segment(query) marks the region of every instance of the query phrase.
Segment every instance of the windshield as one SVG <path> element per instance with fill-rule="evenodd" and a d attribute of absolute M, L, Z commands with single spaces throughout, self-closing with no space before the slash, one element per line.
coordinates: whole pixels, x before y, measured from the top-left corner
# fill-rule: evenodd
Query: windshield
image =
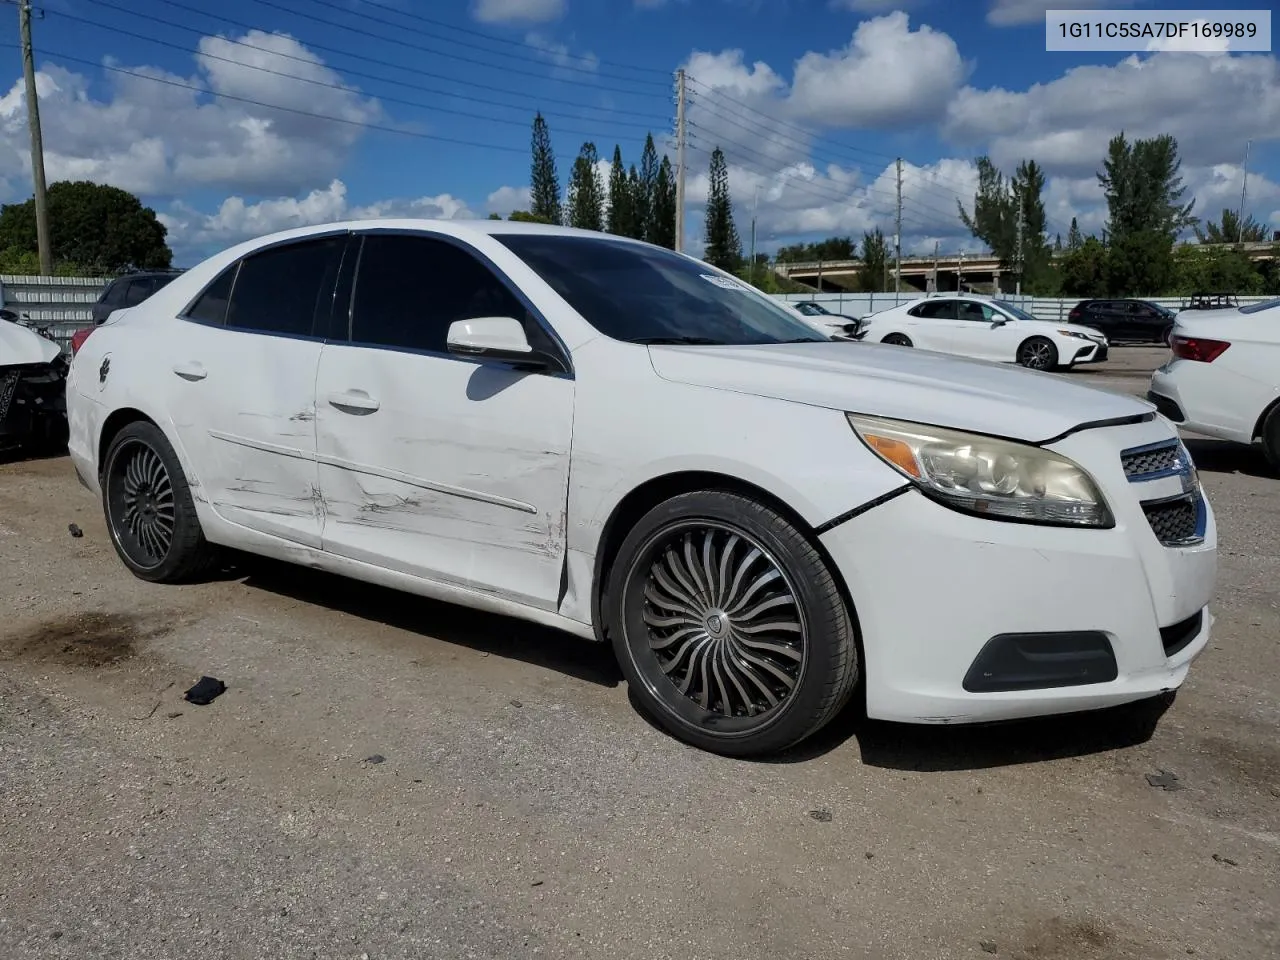
<path fill-rule="evenodd" d="M 1017 319 L 1025 321 L 1033 321 L 1037 319 L 1031 314 L 1021 309 L 1006 301 L 998 300 L 993 300 L 992 303 L 1002 311 L 1009 314 Z"/>
<path fill-rule="evenodd" d="M 1270 300 L 1239 308 L 1239 312 L 1243 314 L 1252 314 L 1275 308 L 1280 307 L 1280 298 Z"/>
<path fill-rule="evenodd" d="M 637 343 L 673 342 L 724 345 L 771 344 L 789 342 L 820 342 L 826 339 L 788 310 L 740 282 L 717 274 L 710 267 L 664 249 L 604 238 L 538 234 L 493 235 L 541 277 L 598 331 L 614 339 Z"/>
<path fill-rule="evenodd" d="M 830 315 L 828 311 L 819 304 L 808 302 L 799 305 L 799 309 L 804 313 L 811 316 L 826 315 Z"/>

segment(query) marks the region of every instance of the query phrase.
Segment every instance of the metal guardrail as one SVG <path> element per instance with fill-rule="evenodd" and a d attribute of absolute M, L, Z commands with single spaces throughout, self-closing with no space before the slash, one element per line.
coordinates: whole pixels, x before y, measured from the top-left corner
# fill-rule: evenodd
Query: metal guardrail
<path fill-rule="evenodd" d="M 48 326 L 54 337 L 66 350 L 75 331 L 90 325 L 92 321 L 91 307 L 112 278 L 51 277 L 8 275 L 0 275 L 0 305 L 20 315 L 25 314 L 33 321 Z"/>

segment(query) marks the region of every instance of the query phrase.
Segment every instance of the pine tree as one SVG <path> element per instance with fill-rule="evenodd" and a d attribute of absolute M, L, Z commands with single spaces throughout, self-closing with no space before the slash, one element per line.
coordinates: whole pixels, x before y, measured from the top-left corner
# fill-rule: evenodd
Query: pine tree
<path fill-rule="evenodd" d="M 652 214 L 646 239 L 651 243 L 675 250 L 676 210 L 676 195 L 674 174 L 669 158 L 664 155 L 658 169 L 654 184 Z"/>
<path fill-rule="evenodd" d="M 562 214 L 559 182 L 554 153 L 547 124 L 539 111 L 533 123 L 532 146 L 531 190 L 532 196 L 530 214 L 551 223 L 562 223 Z"/>
<path fill-rule="evenodd" d="M 859 289 L 865 292 L 877 292 L 885 289 L 885 279 L 889 257 L 887 242 L 882 230 L 877 226 L 873 231 L 864 233 L 861 249 L 862 268 L 859 274 Z"/>
<path fill-rule="evenodd" d="M 576 228 L 598 231 L 603 230 L 603 192 L 597 172 L 598 154 L 594 143 L 586 142 L 582 147 L 574 163 L 569 185 L 569 225 Z"/>
<path fill-rule="evenodd" d="M 656 242 L 654 238 L 654 222 L 657 184 L 660 167 L 652 134 L 648 134 L 645 142 L 639 172 L 639 187 L 634 196 L 636 215 L 641 231 L 641 238 L 651 242 Z"/>
<path fill-rule="evenodd" d="M 729 189 L 727 163 L 722 148 L 716 147 L 711 156 L 710 171 L 710 185 L 705 216 L 705 247 L 703 260 L 725 271 L 735 271 L 742 263 L 742 251 L 740 239 L 734 223 Z"/>
<path fill-rule="evenodd" d="M 636 167 L 633 163 L 629 169 L 627 180 L 628 189 L 627 194 L 630 206 L 629 217 L 626 230 L 624 235 L 634 239 L 643 240 L 645 232 L 645 216 L 642 209 L 645 202 L 643 194 L 643 185 Z"/>
<path fill-rule="evenodd" d="M 608 202 L 607 231 L 613 234 L 623 236 L 629 235 L 629 229 L 633 219 L 633 205 L 625 168 L 619 146 L 615 145 L 608 185 Z"/>
<path fill-rule="evenodd" d="M 1075 251 L 1080 249 L 1084 241 L 1081 233 L 1079 229 L 1077 219 L 1073 216 L 1071 221 L 1066 243 L 1066 249 L 1069 251 Z"/>

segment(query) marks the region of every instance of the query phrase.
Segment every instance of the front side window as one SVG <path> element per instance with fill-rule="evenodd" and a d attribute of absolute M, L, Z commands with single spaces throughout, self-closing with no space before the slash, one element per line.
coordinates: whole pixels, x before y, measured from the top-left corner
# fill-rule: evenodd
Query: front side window
<path fill-rule="evenodd" d="M 994 300 L 992 305 L 1012 317 L 1019 320 L 1026 321 L 1036 321 L 1034 315 L 1020 308 L 1009 302 L 1001 300 Z M 998 316 L 993 319 L 1000 319 Z"/>
<path fill-rule="evenodd" d="M 988 305 L 971 301 L 964 301 L 959 304 L 958 318 L 962 320 L 976 322 L 984 322 L 989 323 L 1000 318 L 998 313 Z"/>
<path fill-rule="evenodd" d="M 345 235 L 281 245 L 250 255 L 241 262 L 226 315 L 226 325 L 237 329 L 281 335 L 311 336 L 326 291 L 332 286 L 332 276 L 346 240 Z"/>
<path fill-rule="evenodd" d="M 822 342 L 826 339 L 784 307 L 738 281 L 724 277 L 703 264 L 667 250 L 606 238 L 537 234 L 496 234 L 492 235 L 520 258 L 599 332 L 614 339 L 635 343 L 681 343 L 733 345 Z"/>
<path fill-rule="evenodd" d="M 525 307 L 484 262 L 457 245 L 431 237 L 386 234 L 365 236 L 360 256 L 352 314 L 351 340 L 355 343 L 445 353 L 449 328 L 454 321 L 487 317 L 511 317 L 527 322 Z"/>

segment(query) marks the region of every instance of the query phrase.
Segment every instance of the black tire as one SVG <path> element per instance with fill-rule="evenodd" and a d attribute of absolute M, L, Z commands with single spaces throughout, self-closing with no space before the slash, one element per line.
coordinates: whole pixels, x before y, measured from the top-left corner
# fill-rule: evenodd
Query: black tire
<path fill-rule="evenodd" d="M 677 496 L 650 510 L 627 535 L 612 564 L 604 600 L 605 619 L 617 658 L 635 699 L 660 726 L 679 739 L 712 752 L 734 756 L 769 754 L 791 747 L 826 725 L 848 701 L 859 674 L 854 625 L 833 575 L 811 542 L 786 517 L 747 497 L 723 491 L 698 491 Z"/>
<path fill-rule="evenodd" d="M 1058 363 L 1058 352 L 1056 347 L 1049 339 L 1042 337 L 1031 337 L 1019 346 L 1016 356 L 1017 363 L 1029 369 L 1045 371 L 1056 369 Z"/>
<path fill-rule="evenodd" d="M 912 342 L 906 335 L 899 333 L 891 333 L 886 335 L 880 342 L 886 344 L 909 347 L 913 346 Z"/>
<path fill-rule="evenodd" d="M 190 490 L 174 450 L 161 430 L 150 422 L 140 421 L 127 425 L 113 438 L 105 456 L 101 483 L 104 510 L 111 541 L 123 563 L 140 579 L 158 583 L 185 582 L 208 570 L 216 558 L 216 552 L 203 535 Z"/>
<path fill-rule="evenodd" d="M 1264 419 L 1261 430 L 1262 449 L 1266 459 L 1273 472 L 1280 475 L 1280 405 L 1276 405 Z"/>
<path fill-rule="evenodd" d="M 1173 334 L 1174 326 L 1172 325 L 1167 325 L 1160 333 L 1158 342 L 1163 345 L 1170 346 Z"/>

